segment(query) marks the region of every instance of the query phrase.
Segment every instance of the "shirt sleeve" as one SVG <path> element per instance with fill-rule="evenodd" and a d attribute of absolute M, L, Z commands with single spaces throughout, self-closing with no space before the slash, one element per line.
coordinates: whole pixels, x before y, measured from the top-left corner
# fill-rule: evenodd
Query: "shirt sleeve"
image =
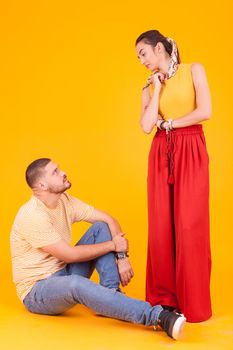
<path fill-rule="evenodd" d="M 20 225 L 20 232 L 22 232 L 22 236 L 29 244 L 35 248 L 41 248 L 41 247 L 56 243 L 62 239 L 60 235 L 54 228 L 49 218 L 45 213 L 40 215 L 33 215 L 26 217 Z"/>
<path fill-rule="evenodd" d="M 72 223 L 80 221 L 88 221 L 91 217 L 93 213 L 94 209 L 94 207 L 72 196 L 69 195 L 67 196 L 72 208 Z"/>

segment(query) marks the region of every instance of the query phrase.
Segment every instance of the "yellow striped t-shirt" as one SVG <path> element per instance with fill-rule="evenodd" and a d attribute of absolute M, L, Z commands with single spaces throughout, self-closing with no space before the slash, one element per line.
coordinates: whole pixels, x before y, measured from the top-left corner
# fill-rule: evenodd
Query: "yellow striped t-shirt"
<path fill-rule="evenodd" d="M 22 302 L 37 281 L 46 278 L 57 271 L 65 267 L 66 263 L 47 253 L 42 251 L 41 247 L 58 242 L 59 240 L 64 239 L 69 245 L 71 242 L 71 227 L 74 222 L 88 220 L 92 215 L 94 208 L 78 199 L 71 196 L 67 193 L 63 193 L 60 198 L 57 207 L 54 209 L 47 208 L 44 203 L 34 196 L 20 208 L 14 221 L 10 237 L 13 275 L 13 280 L 16 285 L 17 294 Z"/>

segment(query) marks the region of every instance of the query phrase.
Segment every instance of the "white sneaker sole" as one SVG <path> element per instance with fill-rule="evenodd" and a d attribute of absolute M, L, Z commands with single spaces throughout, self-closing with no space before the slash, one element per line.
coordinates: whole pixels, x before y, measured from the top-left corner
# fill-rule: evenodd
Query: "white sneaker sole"
<path fill-rule="evenodd" d="M 174 324 L 172 332 L 172 337 L 173 339 L 178 340 L 180 337 L 182 333 L 183 328 L 186 321 L 186 318 L 182 316 L 183 317 L 179 317 Z"/>

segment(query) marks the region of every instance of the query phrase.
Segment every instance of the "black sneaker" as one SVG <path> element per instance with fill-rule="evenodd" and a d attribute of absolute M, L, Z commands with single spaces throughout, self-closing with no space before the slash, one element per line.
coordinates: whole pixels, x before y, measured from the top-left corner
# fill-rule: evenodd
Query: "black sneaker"
<path fill-rule="evenodd" d="M 167 310 L 162 310 L 159 315 L 158 324 L 170 337 L 176 340 L 180 337 L 186 319 L 183 314 L 179 314 L 175 312 L 170 312 Z"/>
<path fill-rule="evenodd" d="M 175 307 L 166 305 L 161 305 L 164 310 L 166 310 L 170 311 L 170 312 L 175 310 Z"/>

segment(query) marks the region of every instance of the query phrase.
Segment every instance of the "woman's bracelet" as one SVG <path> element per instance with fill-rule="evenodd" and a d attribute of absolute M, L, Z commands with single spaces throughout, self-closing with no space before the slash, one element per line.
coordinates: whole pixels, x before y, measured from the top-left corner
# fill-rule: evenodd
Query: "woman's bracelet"
<path fill-rule="evenodd" d="M 166 120 L 159 119 L 156 124 L 158 128 L 162 130 L 166 130 L 166 133 L 168 133 L 172 130 L 174 129 L 173 126 L 173 121 L 172 119 Z M 166 125 L 163 124 L 167 123 L 166 124 Z"/>
<path fill-rule="evenodd" d="M 165 126 L 163 125 L 168 121 L 164 120 L 160 123 L 160 129 L 162 130 L 166 130 Z"/>
<path fill-rule="evenodd" d="M 173 126 L 173 121 L 174 120 L 170 119 L 166 122 L 168 122 L 168 128 L 169 130 L 167 131 L 170 131 L 174 129 Z"/>
<path fill-rule="evenodd" d="M 160 130 L 160 127 L 162 123 L 164 120 L 162 119 L 158 119 L 156 123 L 156 125 Z"/>

